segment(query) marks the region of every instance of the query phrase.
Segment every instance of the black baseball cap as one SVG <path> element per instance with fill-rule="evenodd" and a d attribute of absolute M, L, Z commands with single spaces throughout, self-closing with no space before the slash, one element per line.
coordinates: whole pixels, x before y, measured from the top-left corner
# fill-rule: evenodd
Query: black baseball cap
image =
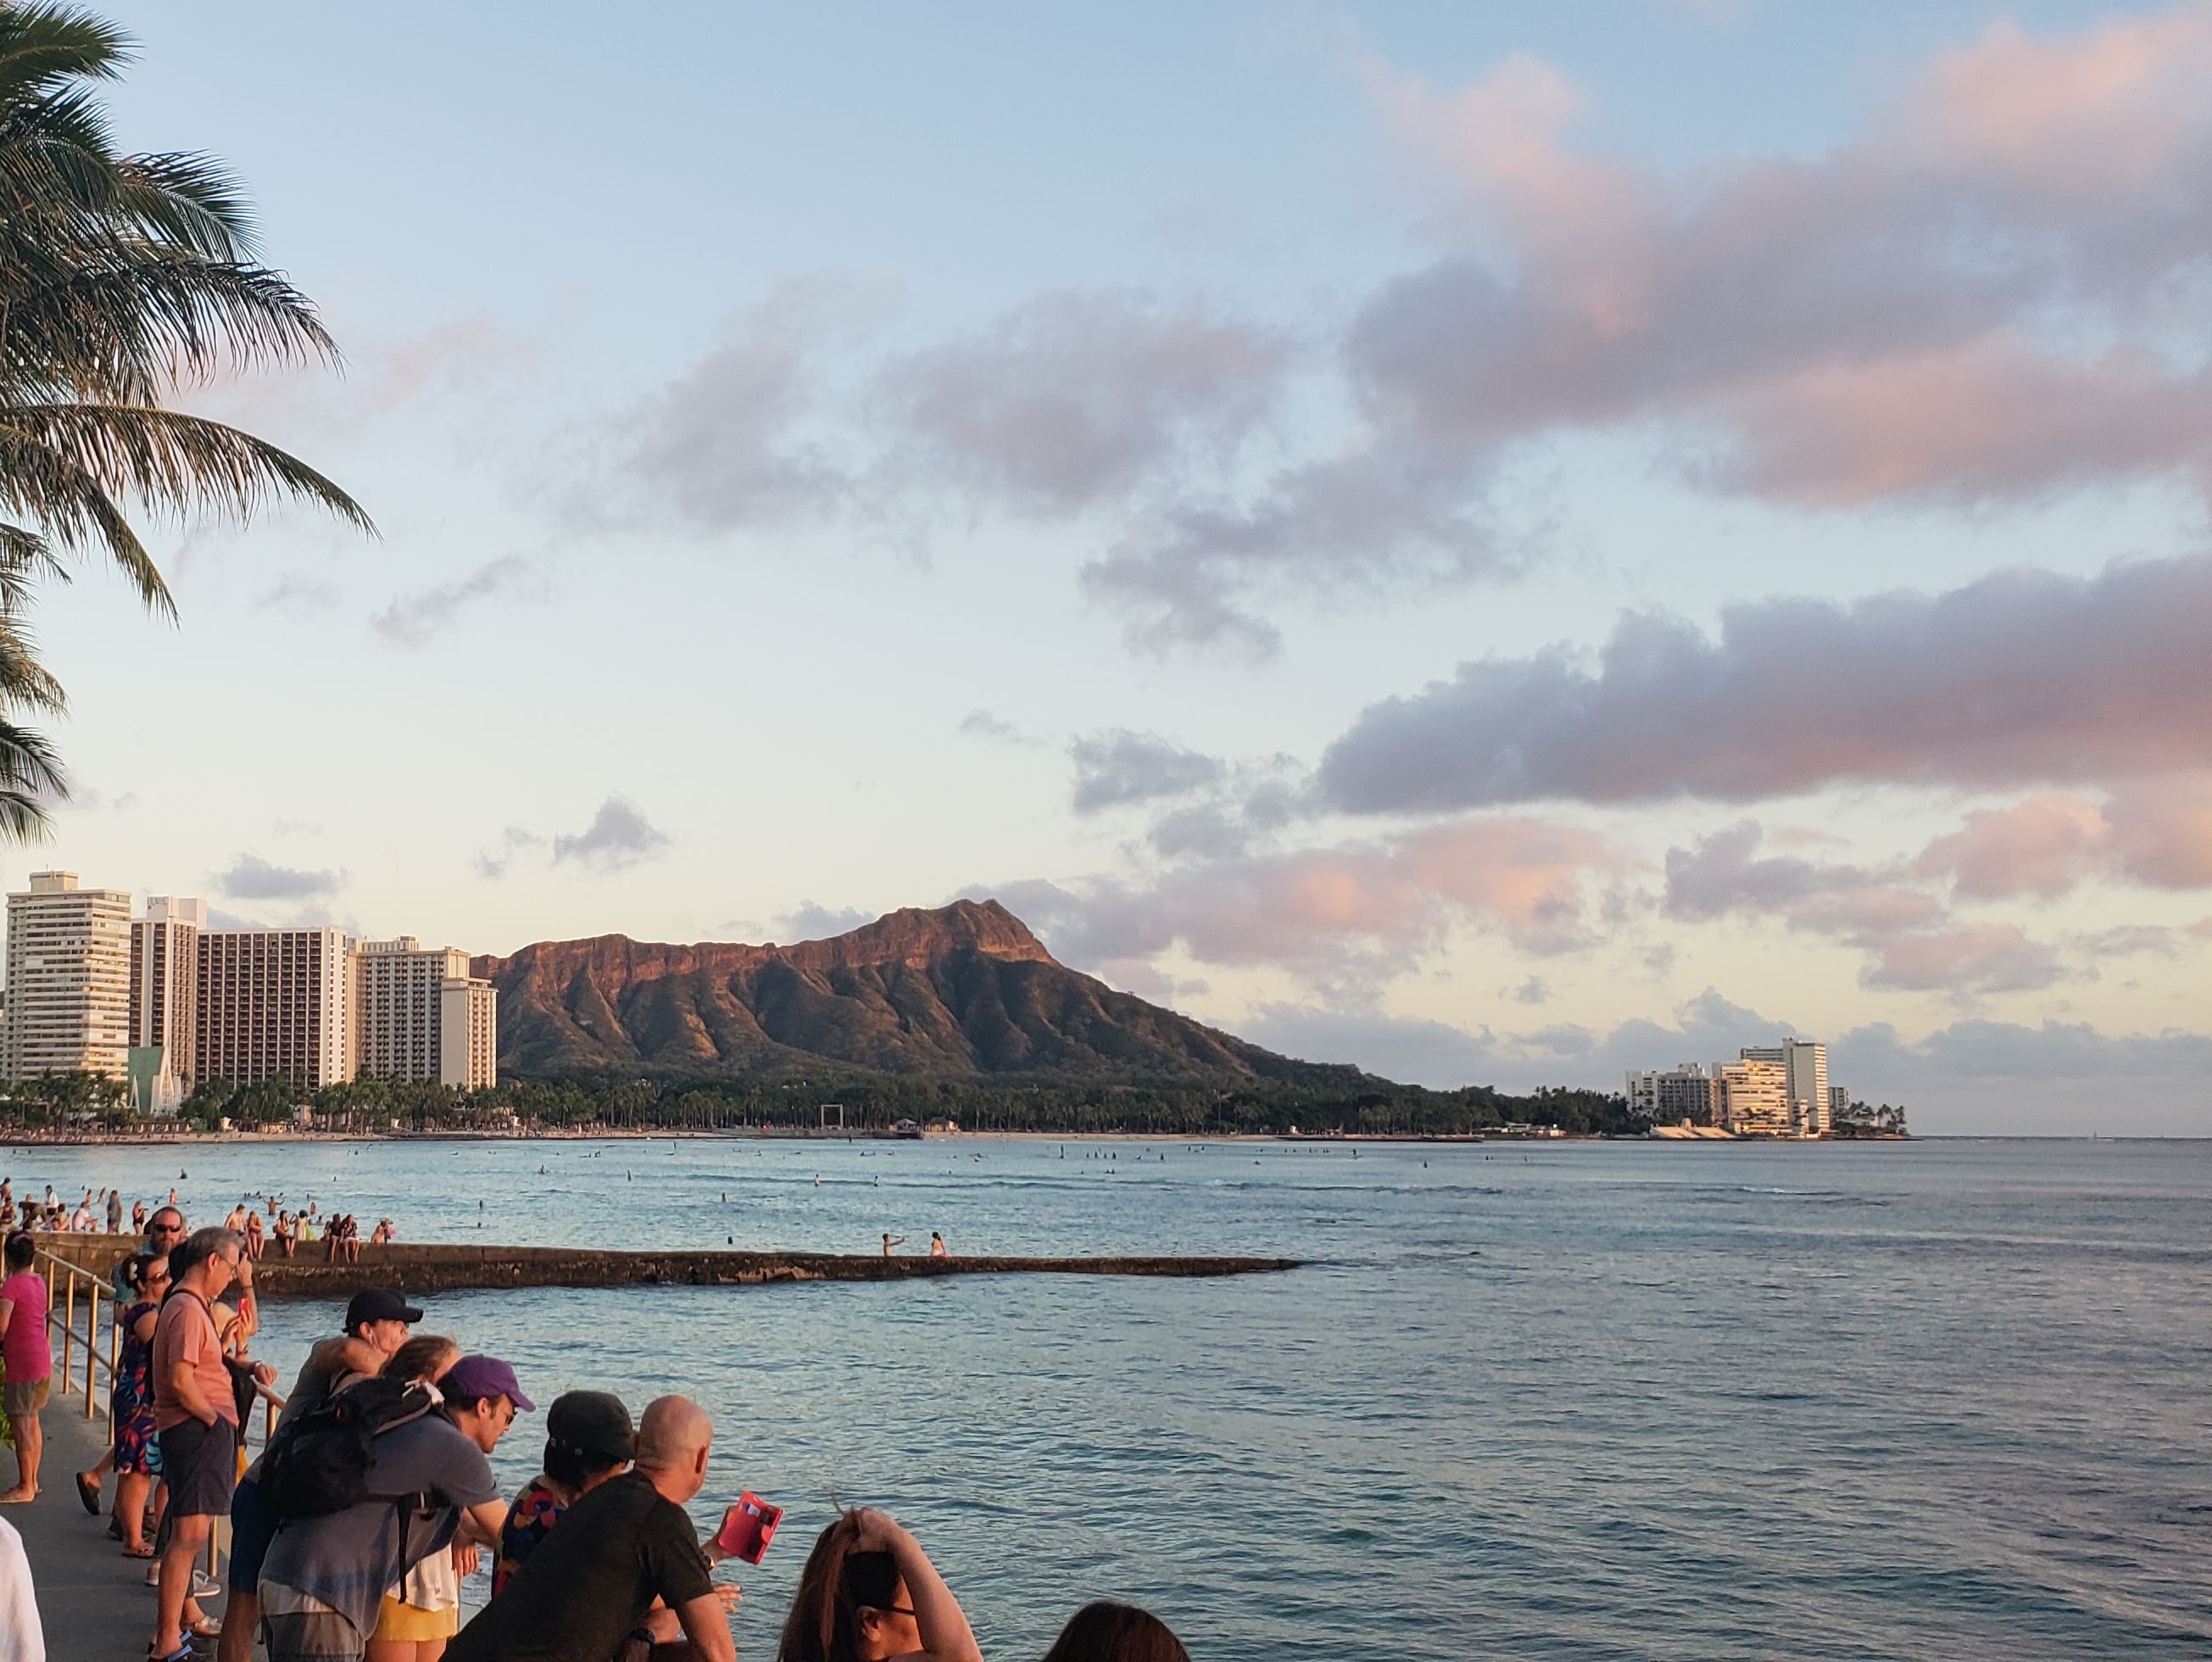
<path fill-rule="evenodd" d="M 409 1305 L 401 1294 L 391 1288 L 368 1288 L 356 1294 L 349 1303 L 343 1330 L 350 1335 L 362 1324 L 391 1320 L 413 1324 L 423 1320 L 423 1310 Z"/>
<path fill-rule="evenodd" d="M 629 1411 L 617 1396 L 600 1391 L 573 1391 L 559 1396 L 548 1410 L 546 1426 L 549 1445 L 562 1446 L 585 1459 L 627 1460 L 635 1457 L 635 1434 Z"/>

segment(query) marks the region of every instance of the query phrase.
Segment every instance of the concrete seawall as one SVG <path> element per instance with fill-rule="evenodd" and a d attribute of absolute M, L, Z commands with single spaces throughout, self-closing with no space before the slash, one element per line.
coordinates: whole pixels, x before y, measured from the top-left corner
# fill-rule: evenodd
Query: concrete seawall
<path fill-rule="evenodd" d="M 1302 1260 L 1235 1257 L 1024 1257 L 893 1256 L 720 1251 L 612 1251 L 573 1248 L 404 1243 L 362 1248 L 358 1263 L 325 1263 L 319 1242 L 293 1260 L 266 1255 L 256 1267 L 256 1288 L 266 1296 L 345 1296 L 365 1286 L 388 1285 L 419 1294 L 477 1288 L 663 1285 L 747 1285 L 814 1282 L 876 1282 L 975 1274 L 1042 1274 L 1182 1278 L 1278 1272 L 1301 1267 Z M 40 1235 L 40 1246 L 105 1276 L 135 1243 L 130 1237 Z"/>

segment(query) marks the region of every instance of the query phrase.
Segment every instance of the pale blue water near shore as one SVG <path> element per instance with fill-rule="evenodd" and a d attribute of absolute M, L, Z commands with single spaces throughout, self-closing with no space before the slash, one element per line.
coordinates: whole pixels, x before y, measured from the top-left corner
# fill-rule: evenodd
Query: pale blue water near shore
<path fill-rule="evenodd" d="M 769 1561 L 747 1573 L 740 1653 L 766 1655 L 829 1498 L 884 1504 L 915 1527 L 963 1598 L 992 1658 L 1036 1657 L 1072 1608 L 1093 1595 L 1131 1597 L 1166 1614 L 1200 1658 L 2203 1657 L 2212 1648 L 2212 1144 L 1986 1142 L 1773 1148 L 1622 1145 L 1462 1148 L 1151 1144 L 1016 1143 L 969 1139 L 923 1145 L 622 1142 L 7 1151 L 0 1164 L 18 1183 L 179 1189 L 197 1223 L 264 1187 L 398 1218 L 408 1239 L 872 1250 L 883 1230 L 971 1251 L 1243 1251 L 1311 1257 L 1291 1275 L 1190 1282 L 1017 1276 L 903 1284 L 442 1295 L 426 1326 L 514 1358 L 538 1400 L 587 1383 L 642 1401 L 678 1388 L 707 1403 L 720 1425 L 714 1495 L 750 1486 L 792 1508 Z M 289 1367 L 335 1308 L 276 1302 L 260 1350 Z M 534 1470 L 540 1439 L 526 1420 L 497 1460 L 510 1489 Z"/>

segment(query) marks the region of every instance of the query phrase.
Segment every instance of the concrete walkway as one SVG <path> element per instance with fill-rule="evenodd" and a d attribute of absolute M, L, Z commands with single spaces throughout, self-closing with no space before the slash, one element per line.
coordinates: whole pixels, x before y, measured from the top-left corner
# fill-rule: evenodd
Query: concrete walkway
<path fill-rule="evenodd" d="M 155 1592 L 143 1583 L 148 1562 L 125 1559 L 106 1533 L 106 1518 L 87 1516 L 75 1492 L 73 1473 L 90 1468 L 106 1449 L 106 1419 L 85 1419 L 81 1393 L 70 1403 L 52 1402 L 40 1417 L 46 1436 L 40 1497 L 27 1507 L 9 1507 L 3 1514 L 21 1534 L 33 1578 L 50 1662 L 140 1662 L 145 1656 L 153 1619 Z M 12 1452 L 0 1451 L 0 1471 L 13 1475 Z M 112 1474 L 104 1479 L 103 1508 L 112 1492 Z M 220 1615 L 220 1599 L 208 1602 L 208 1613 Z"/>

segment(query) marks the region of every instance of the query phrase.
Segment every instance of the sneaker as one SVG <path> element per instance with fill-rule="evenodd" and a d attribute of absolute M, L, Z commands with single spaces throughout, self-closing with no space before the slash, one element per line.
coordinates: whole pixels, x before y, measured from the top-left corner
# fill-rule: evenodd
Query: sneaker
<path fill-rule="evenodd" d="M 204 1600 L 216 1597 L 224 1592 L 223 1584 L 197 1568 L 193 1574 L 191 1597 L 196 1599 Z"/>

